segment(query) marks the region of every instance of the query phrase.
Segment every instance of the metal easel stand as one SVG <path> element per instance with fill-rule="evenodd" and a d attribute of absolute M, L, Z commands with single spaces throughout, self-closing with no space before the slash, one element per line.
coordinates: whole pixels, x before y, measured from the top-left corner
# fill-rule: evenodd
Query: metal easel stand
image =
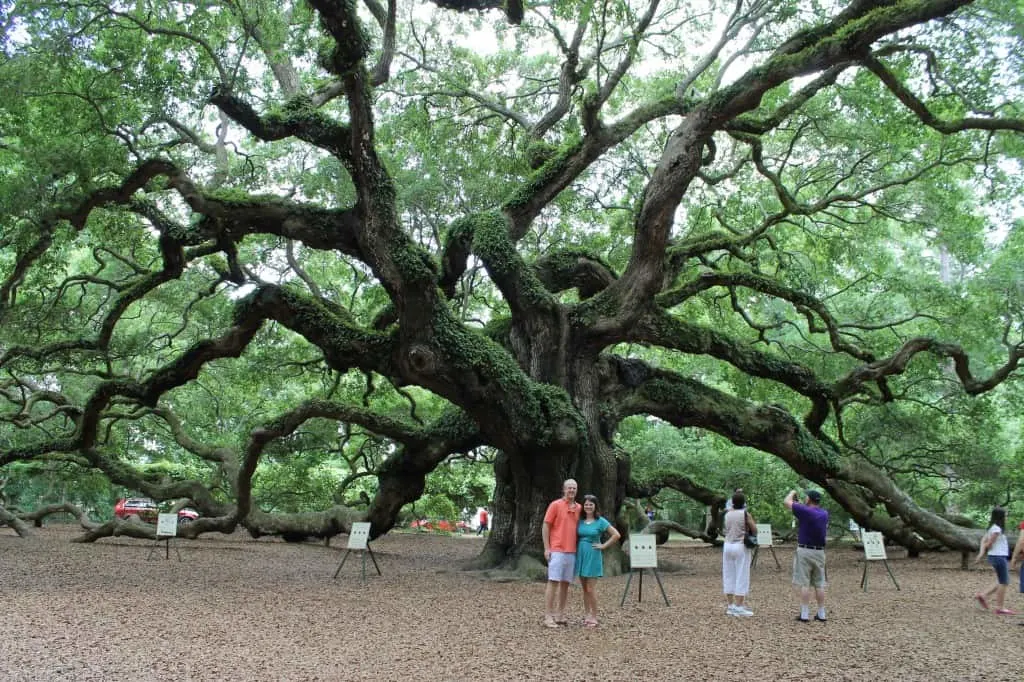
<path fill-rule="evenodd" d="M 760 545 L 759 545 L 753 549 L 753 554 L 751 564 L 751 569 L 755 568 L 757 564 L 757 560 L 759 555 L 760 549 Z M 781 565 L 774 550 L 774 546 L 769 546 L 768 549 L 770 550 L 777 567 L 777 570 L 781 570 Z"/>
<path fill-rule="evenodd" d="M 362 556 L 362 572 L 361 570 L 362 579 L 365 583 L 366 577 L 366 557 L 368 553 L 378 574 L 381 577 L 382 573 L 377 563 L 368 542 L 365 550 L 356 550 L 348 549 L 334 574 L 333 579 L 337 578 L 349 555 L 354 551 L 358 551 Z"/>
<path fill-rule="evenodd" d="M 157 536 L 147 556 L 147 560 L 151 559 L 153 554 L 157 549 L 162 541 L 165 543 L 165 559 L 169 559 L 170 543 L 172 538 L 169 536 Z M 182 561 L 180 552 L 176 545 L 174 548 L 179 562 Z"/>
<path fill-rule="evenodd" d="M 867 592 L 868 576 L 868 564 L 872 562 L 869 560 L 865 560 L 864 565 L 864 570 L 862 576 L 861 586 L 863 591 Z M 890 567 L 889 567 L 887 559 L 883 559 L 882 561 L 890 578 L 898 591 L 901 591 L 899 586 Z"/>
<path fill-rule="evenodd" d="M 638 590 L 638 603 L 642 602 L 642 588 L 643 574 L 645 569 L 640 568 L 630 572 L 622 598 L 620 602 L 620 608 L 624 605 L 625 599 L 628 594 L 633 575 L 639 573 Z M 655 577 L 666 606 L 671 606 L 664 589 L 657 569 L 651 569 Z"/>

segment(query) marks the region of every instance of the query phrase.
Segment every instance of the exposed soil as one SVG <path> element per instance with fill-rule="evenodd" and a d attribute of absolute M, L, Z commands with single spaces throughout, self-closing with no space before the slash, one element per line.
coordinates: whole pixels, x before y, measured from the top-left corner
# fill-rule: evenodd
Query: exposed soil
<path fill-rule="evenodd" d="M 543 629 L 543 583 L 495 582 L 455 568 L 482 548 L 482 538 L 393 533 L 371 544 L 384 576 L 368 561 L 364 583 L 360 556 L 354 552 L 333 580 L 345 549 L 237 536 L 172 541 L 169 561 L 162 545 L 150 560 L 151 542 L 118 538 L 85 545 L 68 543 L 78 530 L 53 526 L 21 540 L 8 529 L 0 530 L 0 600 L 0 680 L 299 680 L 678 680 L 682 679 L 849 680 L 1022 680 L 1023 617 L 996 616 L 975 606 L 972 595 L 994 579 L 987 565 L 960 572 L 958 554 L 939 554 L 912 561 L 898 556 L 889 562 L 902 589 L 898 592 L 879 562 L 870 564 L 868 592 L 860 588 L 863 565 L 854 549 L 829 550 L 829 623 L 798 624 L 789 573 L 792 548 L 776 548 L 782 571 L 764 549 L 753 574 L 750 603 L 756 614 L 748 619 L 725 617 L 720 578 L 720 551 L 704 546 L 671 543 L 659 549 L 659 573 L 671 605 L 666 607 L 652 574 L 646 571 L 640 603 L 636 577 L 621 609 L 626 577 L 605 578 L 599 585 L 602 625 L 592 630 L 579 625 L 583 602 L 578 588 L 569 593 L 573 616 L 568 628 Z M 1006 605 L 1024 611 L 1024 599 L 1013 580 Z"/>

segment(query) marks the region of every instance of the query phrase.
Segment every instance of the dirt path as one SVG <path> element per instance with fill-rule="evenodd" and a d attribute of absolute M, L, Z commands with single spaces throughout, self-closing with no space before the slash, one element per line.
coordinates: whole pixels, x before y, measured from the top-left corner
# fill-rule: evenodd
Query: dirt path
<path fill-rule="evenodd" d="M 958 555 L 937 555 L 918 560 L 895 559 L 890 562 L 902 589 L 897 592 L 881 565 L 871 565 L 869 592 L 860 590 L 862 564 L 853 550 L 830 550 L 830 622 L 799 625 L 788 577 L 792 549 L 776 548 L 784 570 L 777 571 L 770 555 L 763 555 L 754 572 L 750 602 L 756 616 L 744 619 L 725 617 L 721 594 L 719 552 L 711 548 L 667 545 L 658 556 L 681 570 L 660 573 L 672 606 L 666 607 L 650 574 L 644 581 L 643 603 L 637 603 L 636 579 L 623 609 L 619 605 L 627 578 L 605 578 L 598 587 L 604 622 L 595 631 L 573 624 L 557 631 L 541 628 L 543 584 L 489 582 L 452 568 L 480 550 L 482 539 L 407 534 L 386 536 L 373 544 L 384 575 L 378 578 L 370 564 L 364 584 L 357 556 L 350 557 L 337 581 L 331 579 L 344 550 L 237 536 L 178 542 L 184 560 L 147 559 L 148 542 L 115 538 L 90 545 L 70 544 L 74 529 L 49 528 L 26 541 L 0 529 L 0 593 L 4 615 L 0 622 L 0 680 L 204 681 L 237 680 L 404 680 L 803 680 L 1023 680 L 1024 617 L 998 617 L 974 607 L 971 596 L 993 579 L 987 566 L 961 573 Z M 1012 589 L 1007 604 L 1024 612 L 1024 596 Z M 575 588 L 569 597 L 575 614 L 581 613 L 581 593 Z"/>

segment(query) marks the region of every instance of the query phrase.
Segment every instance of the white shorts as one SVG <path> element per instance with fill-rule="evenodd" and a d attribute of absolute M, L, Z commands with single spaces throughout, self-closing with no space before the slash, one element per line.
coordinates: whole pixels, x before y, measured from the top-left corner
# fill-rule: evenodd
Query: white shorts
<path fill-rule="evenodd" d="M 574 580 L 575 562 L 575 553 L 569 553 L 552 551 L 548 566 L 548 581 L 570 583 Z"/>

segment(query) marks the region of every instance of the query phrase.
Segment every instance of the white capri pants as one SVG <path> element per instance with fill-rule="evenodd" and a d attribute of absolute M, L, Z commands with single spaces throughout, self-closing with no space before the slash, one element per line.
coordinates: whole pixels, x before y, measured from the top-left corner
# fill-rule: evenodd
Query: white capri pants
<path fill-rule="evenodd" d="M 724 544 L 723 557 L 723 593 L 744 596 L 749 592 L 751 555 L 741 540 L 738 542 L 728 542 Z"/>

